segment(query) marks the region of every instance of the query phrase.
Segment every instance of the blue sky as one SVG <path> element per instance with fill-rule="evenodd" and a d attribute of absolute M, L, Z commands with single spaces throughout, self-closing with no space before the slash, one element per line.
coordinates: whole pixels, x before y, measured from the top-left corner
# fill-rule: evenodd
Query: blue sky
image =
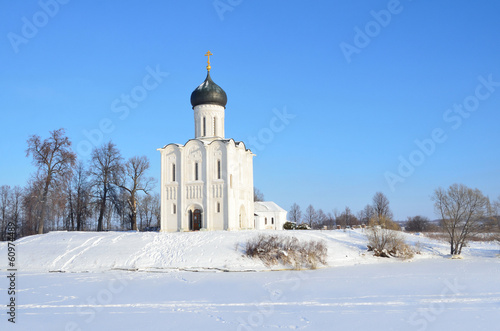
<path fill-rule="evenodd" d="M 25 153 L 28 136 L 35 133 L 45 138 L 52 129 L 65 128 L 81 159 L 87 160 L 85 147 L 112 140 L 126 157 L 145 154 L 151 161 L 151 175 L 160 178 L 160 154 L 156 149 L 172 142 L 183 143 L 194 136 L 193 115 L 189 99 L 191 93 L 206 77 L 206 50 L 212 51 L 212 79 L 227 92 L 226 136 L 245 142 L 254 151 L 254 183 L 267 197 L 287 209 L 295 201 L 305 209 L 309 203 L 327 212 L 347 206 L 356 212 L 369 203 L 375 192 L 380 191 L 387 195 L 396 218 L 401 220 L 418 214 L 435 218 L 431 196 L 435 188 L 460 183 L 479 189 L 492 198 L 500 196 L 500 63 L 499 22 L 500 4 L 496 1 L 334 1 L 266 1 L 228 0 L 212 1 L 3 1 L 0 5 L 0 64 L 0 107 L 3 125 L 0 131 L 0 184 L 23 185 L 34 170 Z"/>

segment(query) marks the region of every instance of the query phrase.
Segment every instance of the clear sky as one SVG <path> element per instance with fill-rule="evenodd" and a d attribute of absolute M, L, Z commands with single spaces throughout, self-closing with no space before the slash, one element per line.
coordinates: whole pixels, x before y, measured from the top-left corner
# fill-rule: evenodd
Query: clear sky
<path fill-rule="evenodd" d="M 492 198 L 500 196 L 500 1 L 431 1 L 427 0 L 375 1 L 208 0 L 190 1 L 128 1 L 27 0 L 0 2 L 0 106 L 1 116 L 0 145 L 0 184 L 23 186 L 34 168 L 25 156 L 26 141 L 31 133 L 46 137 L 51 130 L 65 128 L 80 158 L 86 160 L 91 143 L 100 144 L 111 139 L 126 157 L 145 154 L 151 161 L 151 175 L 160 178 L 160 154 L 156 149 L 172 142 L 183 144 L 194 135 L 194 123 L 189 94 L 206 78 L 206 51 L 211 50 L 212 78 L 228 95 L 225 129 L 226 137 L 245 142 L 254 152 L 254 182 L 268 200 L 273 200 L 286 209 L 295 201 L 304 209 L 310 204 L 327 212 L 348 206 L 355 212 L 363 208 L 378 190 L 386 194 L 398 221 L 418 214 L 435 218 L 431 196 L 435 188 L 460 183 L 479 189 Z"/>

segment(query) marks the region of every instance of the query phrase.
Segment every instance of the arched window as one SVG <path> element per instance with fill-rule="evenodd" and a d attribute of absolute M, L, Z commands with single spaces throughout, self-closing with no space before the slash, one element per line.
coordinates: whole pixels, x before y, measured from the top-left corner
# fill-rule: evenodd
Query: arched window
<path fill-rule="evenodd" d="M 271 224 L 274 224 L 274 218 L 271 219 Z"/>
<path fill-rule="evenodd" d="M 175 164 L 172 164 L 172 182 L 175 182 L 176 180 L 175 171 L 176 169 Z"/>
<path fill-rule="evenodd" d="M 176 205 L 175 202 L 172 206 L 172 214 L 176 214 Z"/>
<path fill-rule="evenodd" d="M 265 225 L 267 225 L 267 216 L 265 219 Z"/>
<path fill-rule="evenodd" d="M 221 162 L 219 159 L 217 162 L 217 179 L 221 179 Z"/>
<path fill-rule="evenodd" d="M 197 181 L 199 177 L 198 174 L 199 167 L 198 162 L 195 162 L 195 175 L 194 173 L 195 177 L 196 182 Z"/>
<path fill-rule="evenodd" d="M 217 135 L 216 126 L 217 119 L 215 116 L 213 119 L 213 136 L 216 136 Z"/>
<path fill-rule="evenodd" d="M 206 136 L 206 117 L 203 117 L 203 127 L 202 136 Z"/>
<path fill-rule="evenodd" d="M 220 213 L 220 208 L 221 210 L 220 206 L 221 208 L 220 202 L 217 202 L 217 213 Z"/>

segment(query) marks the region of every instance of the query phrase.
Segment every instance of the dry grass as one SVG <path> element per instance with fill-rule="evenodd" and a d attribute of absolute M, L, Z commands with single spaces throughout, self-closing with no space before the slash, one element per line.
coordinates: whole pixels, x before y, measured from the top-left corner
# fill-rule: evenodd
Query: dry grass
<path fill-rule="evenodd" d="M 492 233 L 483 233 L 471 235 L 467 237 L 467 241 L 482 242 L 500 241 L 500 234 L 495 232 L 490 232 Z M 445 242 L 449 242 L 450 238 L 448 234 L 443 232 L 435 232 L 431 233 L 427 233 L 426 236 L 432 239 L 433 239 Z"/>
<path fill-rule="evenodd" d="M 410 246 L 406 244 L 401 234 L 397 231 L 380 227 L 381 226 L 372 226 L 367 230 L 368 246 L 368 251 L 373 251 L 375 256 L 382 257 L 396 257 L 404 259 L 409 259 L 413 258 L 415 252 Z"/>
<path fill-rule="evenodd" d="M 427 233 L 426 236 L 426 237 L 440 241 L 447 242 L 449 241 L 449 236 L 446 234 L 442 232 L 435 232 L 431 233 Z"/>
<path fill-rule="evenodd" d="M 257 257 L 261 259 L 266 266 L 270 266 L 280 264 L 287 266 L 291 266 L 296 269 L 315 269 L 320 264 L 326 265 L 327 247 L 323 241 L 317 241 L 299 242 L 298 238 L 273 235 L 266 235 L 260 234 L 255 238 L 251 239 L 247 242 L 245 251 L 246 255 L 253 258 Z"/>

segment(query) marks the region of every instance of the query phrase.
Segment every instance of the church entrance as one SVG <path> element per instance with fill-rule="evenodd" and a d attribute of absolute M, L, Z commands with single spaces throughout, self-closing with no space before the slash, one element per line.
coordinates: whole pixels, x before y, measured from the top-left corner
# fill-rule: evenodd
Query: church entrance
<path fill-rule="evenodd" d="M 199 209 L 195 209 L 194 211 L 190 210 L 188 211 L 189 221 L 189 230 L 192 231 L 197 231 L 201 229 L 202 225 L 202 211 Z"/>
<path fill-rule="evenodd" d="M 201 210 L 197 209 L 193 212 L 193 230 L 196 231 L 201 230 L 202 218 Z"/>

